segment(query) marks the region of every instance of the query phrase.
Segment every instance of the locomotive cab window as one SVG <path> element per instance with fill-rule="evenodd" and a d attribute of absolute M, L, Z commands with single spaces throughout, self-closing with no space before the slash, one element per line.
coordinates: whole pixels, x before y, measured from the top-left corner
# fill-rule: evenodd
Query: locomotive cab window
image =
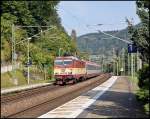
<path fill-rule="evenodd" d="M 72 60 L 64 60 L 64 65 L 68 65 L 72 64 Z"/>
<path fill-rule="evenodd" d="M 72 64 L 73 61 L 71 60 L 55 60 L 55 65 L 68 65 Z"/>
<path fill-rule="evenodd" d="M 54 64 L 55 62 L 55 65 L 63 65 L 63 61 L 61 60 L 55 60 Z"/>

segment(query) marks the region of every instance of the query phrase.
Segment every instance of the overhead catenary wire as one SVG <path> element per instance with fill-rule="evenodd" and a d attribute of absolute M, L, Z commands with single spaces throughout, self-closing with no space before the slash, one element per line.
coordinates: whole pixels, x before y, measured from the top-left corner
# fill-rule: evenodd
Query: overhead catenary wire
<path fill-rule="evenodd" d="M 73 18 L 76 19 L 76 21 L 78 21 L 78 23 L 80 24 L 80 23 L 85 26 L 85 28 L 89 29 L 90 26 L 90 29 L 93 29 L 94 31 L 99 31 L 100 30 L 95 29 L 92 27 L 91 26 L 99 26 L 99 25 L 116 25 L 116 24 L 97 24 L 97 25 L 96 24 L 95 25 L 90 25 L 86 23 L 85 21 L 83 21 L 83 19 L 82 20 L 79 20 L 79 18 L 74 15 L 68 10 L 62 8 L 64 11 L 70 14 Z M 100 32 L 104 33 L 105 35 L 115 38 L 119 39 L 119 40 L 126 42 L 126 43 L 132 43 L 131 41 L 128 40 L 124 40 L 124 39 L 114 36 L 114 34 L 112 35 L 111 34 L 108 34 L 102 31 Z M 125 23 L 118 23 L 118 24 L 125 24 Z M 115 34 L 115 35 L 118 34 L 120 31 Z M 82 23 L 81 22 L 82 22 Z M 83 27 L 84 28 L 84 27 Z"/>
<path fill-rule="evenodd" d="M 94 31 L 97 31 L 98 30 L 90 26 L 98 26 L 98 25 L 122 25 L 122 24 L 127 24 L 124 22 L 121 21 L 120 23 L 111 23 L 111 24 L 95 24 L 95 25 L 89 25 L 88 23 L 87 24 L 85 20 L 82 19 L 82 20 L 78 18 L 78 17 L 72 14 L 69 10 L 62 8 L 60 8 L 70 15 L 80 24 L 85 26 L 85 27 L 81 27 L 84 28 L 85 30 L 88 30 L 89 33 L 89 28 L 90 30 L 93 29 Z M 118 32 L 116 34 L 118 34 Z M 86 28 L 86 29 L 85 28 Z"/>
<path fill-rule="evenodd" d="M 75 19 L 77 23 L 78 21 L 79 26 L 85 25 L 86 26 L 81 28 L 85 28 L 83 29 L 87 31 L 90 29 L 88 28 L 87 27 L 87 26 L 84 21 L 79 20 L 79 18 L 72 14 L 70 11 L 63 8 L 61 8 L 61 9 L 71 16 L 72 16 L 73 19 L 74 17 L 74 21 Z"/>

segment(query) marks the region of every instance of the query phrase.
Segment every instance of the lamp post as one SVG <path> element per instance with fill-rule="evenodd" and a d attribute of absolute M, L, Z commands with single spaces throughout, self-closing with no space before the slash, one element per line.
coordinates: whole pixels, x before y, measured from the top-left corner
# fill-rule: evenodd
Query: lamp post
<path fill-rule="evenodd" d="M 57 28 L 55 26 L 51 27 L 53 26 L 22 26 L 16 25 L 16 27 L 13 23 L 12 25 L 12 70 L 14 71 L 13 76 L 14 84 L 17 85 L 18 85 L 18 80 L 19 79 L 15 78 L 16 74 L 16 57 L 17 59 L 16 54 L 16 45 L 21 43 L 27 40 L 28 40 L 28 50 L 27 51 L 28 61 L 27 66 L 28 64 L 28 81 L 27 81 L 29 85 L 30 74 L 29 76 L 29 59 L 30 61 L 29 56 L 29 42 L 31 38 L 32 40 L 32 37 L 35 37 L 43 32 L 44 32 L 50 29 L 51 28 Z M 28 38 L 17 43 L 15 41 L 15 27 L 19 28 L 22 27 L 20 28 L 25 28 L 40 27 L 46 27 L 46 28 L 50 27 L 50 28 L 44 31 L 39 32 L 39 33 L 32 36 Z"/>
<path fill-rule="evenodd" d="M 15 38 L 15 26 L 16 25 L 12 24 L 12 64 L 13 78 L 13 83 L 16 85 L 18 85 L 18 79 L 14 76 L 16 76 L 16 58 L 17 60 L 16 50 L 15 43 L 16 45 Z"/>
<path fill-rule="evenodd" d="M 125 67 L 125 50 L 126 49 L 122 48 L 122 59 L 121 57 L 122 64 L 121 65 L 122 75 L 125 75 L 126 74 Z"/>
<path fill-rule="evenodd" d="M 30 71 L 29 68 L 29 57 L 30 59 L 29 54 L 29 40 L 32 38 L 30 37 L 26 39 L 28 39 L 28 85 L 29 83 L 30 76 L 29 71 Z"/>
<path fill-rule="evenodd" d="M 115 53 L 115 49 L 113 47 L 113 74 L 115 75 L 116 70 L 115 65 L 116 62 L 115 61 L 116 56 Z"/>

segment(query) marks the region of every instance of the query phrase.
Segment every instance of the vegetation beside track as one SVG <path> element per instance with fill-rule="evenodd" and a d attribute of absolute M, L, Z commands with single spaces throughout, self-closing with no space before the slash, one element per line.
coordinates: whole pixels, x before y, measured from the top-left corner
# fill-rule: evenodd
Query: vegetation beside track
<path fill-rule="evenodd" d="M 140 89 L 137 91 L 136 95 L 138 100 L 142 102 L 143 104 L 144 109 L 147 115 L 148 113 L 149 115 L 149 105 L 150 107 L 149 102 L 149 65 L 144 66 L 140 71 L 139 69 L 138 76 L 138 80 L 139 78 L 138 85 Z"/>
<path fill-rule="evenodd" d="M 138 82 L 138 78 L 137 75 L 133 77 L 131 76 L 129 76 L 129 80 L 133 83 L 131 84 L 134 85 L 134 91 L 135 89 L 134 93 L 136 94 L 136 91 L 139 90 Z"/>
<path fill-rule="evenodd" d="M 53 64 L 55 57 L 62 55 L 65 53 L 74 54 L 77 50 L 72 38 L 66 31 L 61 23 L 61 20 L 58 13 L 57 14 L 58 9 L 58 5 L 60 1 L 4 1 L 6 2 L 2 2 L 1 9 L 2 9 L 1 18 L 1 64 L 5 65 L 6 64 L 12 61 L 12 45 L 15 46 L 16 60 L 17 62 L 21 62 L 23 65 L 27 65 L 28 59 L 27 46 L 29 46 L 30 52 L 29 50 L 30 64 L 35 65 L 39 68 L 44 72 L 48 72 L 51 77 L 48 78 L 52 78 Z M 5 73 L 7 74 L 3 74 L 6 83 L 1 86 L 9 87 L 14 85 L 9 81 L 12 77 L 10 77 L 12 75 Z M 19 78 L 24 79 L 21 73 L 19 73 Z M 31 38 L 29 41 L 29 45 L 27 45 L 27 38 Z M 25 79 L 23 84 L 27 83 Z M 32 37 L 36 35 L 38 36 L 36 37 Z M 31 83 L 34 82 L 31 79 Z M 46 26 L 44 27 L 39 27 L 41 26 Z M 9 80 L 7 80 L 8 78 L 10 76 Z M 34 27 L 29 27 L 29 26 L 33 26 Z M 12 44 L 13 39 L 14 43 Z M 23 26 L 27 26 L 25 27 L 21 27 Z M 12 36 L 13 33 L 13 38 Z"/>
<path fill-rule="evenodd" d="M 150 45 L 149 38 L 150 40 L 149 33 L 149 1 L 142 1 L 138 0 L 136 1 L 136 5 L 137 7 L 136 12 L 140 19 L 142 24 L 141 25 L 140 27 L 136 29 L 131 25 L 129 25 L 129 34 L 131 35 L 131 39 L 135 44 L 136 45 L 139 52 L 140 52 L 141 56 L 140 56 L 142 60 L 142 69 L 141 69 L 137 72 L 138 76 L 138 85 L 140 89 L 137 91 L 136 96 L 137 94 L 137 99 L 143 103 L 143 106 L 145 110 L 146 114 L 150 115 L 149 114 L 149 84 L 150 86 L 149 77 L 150 74 L 149 69 L 149 61 L 150 57 L 149 52 Z"/>
<path fill-rule="evenodd" d="M 12 78 L 13 76 L 13 72 L 7 72 L 3 74 L 1 74 L 1 88 L 8 88 L 15 87 L 14 83 L 13 82 L 13 78 Z M 16 70 L 16 75 L 15 75 L 18 80 L 18 85 L 17 86 L 29 85 L 27 83 L 27 77 L 25 77 L 22 70 Z M 56 80 L 53 78 L 51 80 L 49 79 L 44 79 L 44 75 L 42 79 L 34 79 L 30 77 L 30 84 L 32 84 L 45 83 Z"/>

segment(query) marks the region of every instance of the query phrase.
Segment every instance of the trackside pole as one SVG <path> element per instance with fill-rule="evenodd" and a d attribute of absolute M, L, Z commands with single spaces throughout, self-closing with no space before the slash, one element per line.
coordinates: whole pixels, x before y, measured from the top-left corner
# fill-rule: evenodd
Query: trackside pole
<path fill-rule="evenodd" d="M 133 53 L 131 53 L 131 73 L 133 79 Z"/>

